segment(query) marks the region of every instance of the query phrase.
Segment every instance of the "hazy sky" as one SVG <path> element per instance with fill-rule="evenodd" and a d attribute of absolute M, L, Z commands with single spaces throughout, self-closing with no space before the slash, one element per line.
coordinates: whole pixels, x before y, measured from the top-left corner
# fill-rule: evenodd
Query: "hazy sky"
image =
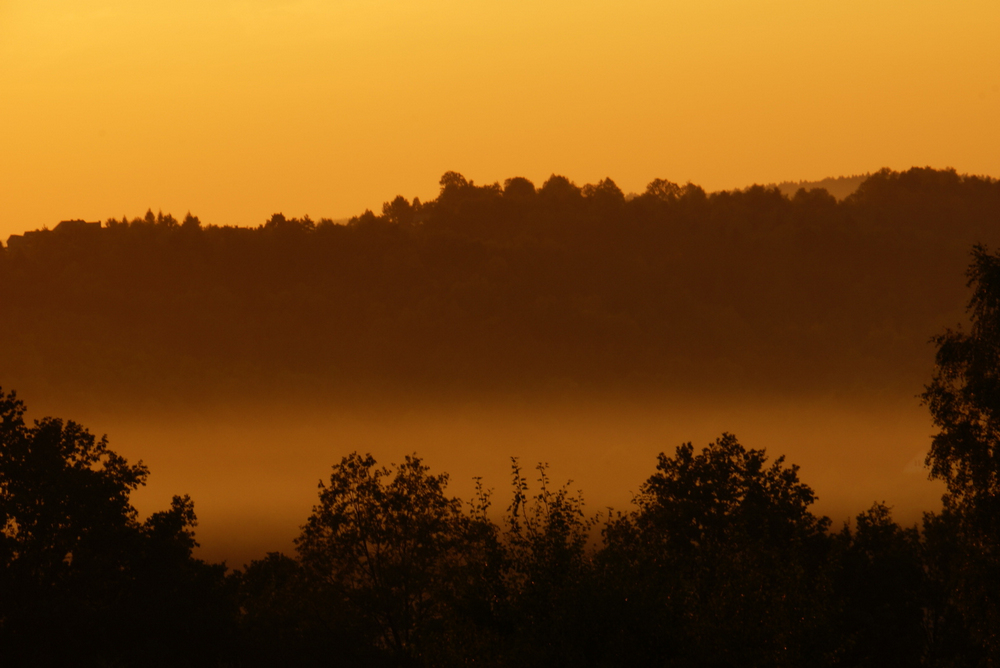
<path fill-rule="evenodd" d="M 654 177 L 696 182 L 710 190 L 913 166 L 954 167 L 962 172 L 1000 176 L 1000 7 L 996 0 L 697 0 L 574 0 L 0 0 L 0 237 L 75 217 L 93 219 L 140 215 L 149 207 L 182 216 L 188 209 L 209 223 L 257 225 L 273 212 L 341 218 L 374 208 L 397 194 L 433 198 L 442 172 L 455 169 L 481 184 L 521 174 L 539 183 L 555 171 L 583 184 L 611 175 L 625 191 L 640 191 Z"/>

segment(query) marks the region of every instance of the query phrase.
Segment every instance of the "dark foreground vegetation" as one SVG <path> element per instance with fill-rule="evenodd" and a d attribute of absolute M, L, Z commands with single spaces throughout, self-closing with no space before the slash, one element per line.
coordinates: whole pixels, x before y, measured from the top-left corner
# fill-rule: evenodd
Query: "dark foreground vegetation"
<path fill-rule="evenodd" d="M 874 173 L 842 202 L 820 188 L 784 196 L 776 187 L 707 194 L 697 186 L 654 180 L 643 194 L 628 199 L 610 179 L 581 187 L 555 175 L 539 187 L 522 178 L 480 187 L 453 173 L 444 174 L 438 198 L 424 203 L 399 197 L 344 224 L 275 215 L 259 228 L 218 227 L 162 214 L 90 224 L 74 221 L 12 237 L 0 252 L 0 348 L 18 353 L 0 356 L 0 379 L 32 395 L 81 397 L 134 408 L 140 402 L 222 399 L 384 394 L 388 391 L 497 392 L 616 390 L 802 393 L 890 389 L 912 395 L 932 370 L 933 358 L 926 336 L 962 319 L 964 294 L 959 278 L 973 243 L 1000 244 L 1000 181 L 929 169 Z"/>
<path fill-rule="evenodd" d="M 298 538 L 296 558 L 274 553 L 235 572 L 193 558 L 195 516 L 190 499 L 177 497 L 170 508 L 140 521 L 128 498 L 148 473 L 142 464 L 130 465 L 78 425 L 50 418 L 26 425 L 23 405 L 12 393 L 0 394 L 0 657 L 3 666 L 762 666 L 994 666 L 1000 661 L 1000 259 L 977 247 L 971 270 L 971 329 L 937 337 L 937 371 L 923 396 L 939 429 L 927 459 L 932 474 L 948 484 L 942 510 L 911 529 L 897 526 L 885 505 L 876 504 L 843 529 L 812 513 L 813 492 L 781 458 L 769 462 L 763 450 L 747 450 L 729 433 L 700 451 L 688 444 L 660 457 L 629 512 L 587 516 L 579 493 L 552 484 L 545 466 L 529 475 L 514 461 L 512 493 L 497 519 L 487 490 L 466 502 L 447 496 L 447 475 L 434 475 L 416 455 L 382 468 L 371 457 L 352 453 L 335 466 Z"/>

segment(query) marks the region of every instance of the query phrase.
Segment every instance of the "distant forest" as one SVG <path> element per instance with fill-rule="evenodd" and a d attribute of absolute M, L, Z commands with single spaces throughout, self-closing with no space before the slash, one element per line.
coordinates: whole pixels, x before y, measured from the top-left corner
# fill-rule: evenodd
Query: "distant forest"
<path fill-rule="evenodd" d="M 103 222 L 65 221 L 51 229 L 11 236 L 0 253 L 0 379 L 25 391 L 118 398 L 237 396 L 269 392 L 467 391 L 710 391 L 746 389 L 776 393 L 918 391 L 930 372 L 934 353 L 927 336 L 963 320 L 967 292 L 961 279 L 973 243 L 1000 243 L 1000 181 L 927 168 L 874 173 L 841 202 L 823 189 L 800 189 L 790 196 L 763 186 L 708 194 L 698 186 L 655 179 L 642 194 L 628 199 L 611 179 L 581 187 L 555 174 L 539 187 L 522 177 L 480 186 L 451 171 L 442 176 L 439 197 L 427 203 L 396 196 L 378 214 L 367 211 L 344 224 L 276 214 L 258 228 L 220 227 L 163 213 Z"/>

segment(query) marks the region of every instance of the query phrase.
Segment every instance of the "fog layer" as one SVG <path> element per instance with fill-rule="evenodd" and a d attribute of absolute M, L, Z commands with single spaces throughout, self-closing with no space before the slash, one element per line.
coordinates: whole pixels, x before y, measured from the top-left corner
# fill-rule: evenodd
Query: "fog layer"
<path fill-rule="evenodd" d="M 435 471 L 451 474 L 450 492 L 471 499 L 475 476 L 495 491 L 495 507 L 501 512 L 509 502 L 510 457 L 517 456 L 527 469 L 546 461 L 555 483 L 573 480 L 572 488 L 582 490 L 589 512 L 606 512 L 606 508 L 629 509 L 632 495 L 655 470 L 656 455 L 689 440 L 702 447 L 726 431 L 736 434 L 748 448 L 765 448 L 772 458 L 786 454 L 786 462 L 801 465 L 801 478 L 818 492 L 817 512 L 829 515 L 837 525 L 880 500 L 894 507 L 895 518 L 904 525 L 917 522 L 923 511 L 939 509 L 942 485 L 928 481 L 923 464 L 931 430 L 926 411 L 913 399 L 882 399 L 861 404 L 815 400 L 774 402 L 765 398 L 731 397 L 716 402 L 689 396 L 637 401 L 560 398 L 537 406 L 523 402 L 434 405 L 398 401 L 386 406 L 332 406 L 324 410 L 283 408 L 279 405 L 230 407 L 213 415 L 172 413 L 137 417 L 126 414 L 73 414 L 98 433 L 108 433 L 113 447 L 131 460 L 143 459 L 152 472 L 147 486 L 133 495 L 140 512 L 149 513 L 166 505 L 174 493 L 190 494 L 197 504 L 200 556 L 237 566 L 274 550 L 288 551 L 317 498 L 317 483 L 329 475 L 330 467 L 351 451 L 370 452 L 382 463 L 396 462 L 416 451 Z"/>

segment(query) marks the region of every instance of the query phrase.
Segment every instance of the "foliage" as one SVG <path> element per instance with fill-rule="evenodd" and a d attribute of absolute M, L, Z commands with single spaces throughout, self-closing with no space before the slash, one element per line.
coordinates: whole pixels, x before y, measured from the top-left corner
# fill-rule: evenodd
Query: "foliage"
<path fill-rule="evenodd" d="M 636 639 L 656 655 L 675 655 L 678 660 L 723 665 L 814 665 L 819 659 L 815 652 L 827 614 L 827 585 L 824 573 L 828 549 L 827 518 L 814 516 L 808 509 L 815 499 L 812 489 L 799 481 L 797 466 L 785 467 L 782 456 L 768 466 L 765 450 L 745 449 L 733 435 L 726 434 L 697 454 L 690 443 L 679 446 L 672 457 L 660 453 L 656 473 L 647 480 L 636 499 L 637 511 L 613 520 L 606 528 L 608 570 L 627 570 L 614 575 L 623 597 L 635 597 L 637 612 L 651 636 Z"/>
<path fill-rule="evenodd" d="M 145 482 L 148 471 L 142 463 L 132 466 L 109 449 L 106 437 L 98 440 L 78 424 L 48 417 L 29 427 L 24 424 L 24 404 L 12 393 L 4 395 L 0 392 L 0 517 L 4 524 L 0 536 L 0 566 L 19 573 L 19 579 L 30 580 L 48 588 L 73 577 L 74 572 L 88 568 L 93 561 L 107 559 L 107 545 L 119 543 L 122 533 L 137 527 L 137 513 L 128 501 L 129 493 Z"/>
<path fill-rule="evenodd" d="M 79 424 L 46 417 L 29 426 L 24 421 L 25 405 L 13 394 L 0 392 L 0 648 L 0 663 L 7 665 L 169 665 L 210 663 L 225 644 L 229 618 L 223 568 L 192 559 L 194 512 L 190 498 L 174 497 L 170 510 L 157 512 L 141 523 L 128 495 L 145 481 L 148 471 L 142 463 L 131 465 L 108 447 L 107 438 L 97 439 Z M 200 659 L 191 655 L 198 648 Z"/>
<path fill-rule="evenodd" d="M 588 549 L 590 532 L 596 520 L 585 514 L 582 492 L 570 492 L 571 481 L 556 489 L 551 483 L 547 464 L 536 465 L 538 489 L 534 495 L 517 458 L 512 458 L 512 499 L 502 520 L 502 543 L 507 555 L 504 579 L 507 596 L 506 609 L 510 638 L 508 655 L 514 663 L 536 666 L 565 665 L 585 665 L 595 660 L 593 623 L 592 570 L 592 550 Z"/>
<path fill-rule="evenodd" d="M 353 453 L 334 466 L 328 484 L 321 483 L 319 504 L 315 506 L 297 542 L 298 553 L 306 569 L 361 616 L 369 620 L 379 631 L 381 644 L 400 658 L 416 659 L 424 649 L 426 638 L 444 614 L 443 608 L 453 586 L 452 573 L 460 565 L 463 533 L 465 524 L 459 499 L 446 497 L 447 474 L 433 475 L 417 456 L 407 456 L 401 465 L 378 467 L 373 457 Z"/>
<path fill-rule="evenodd" d="M 1000 258 L 989 253 L 985 247 L 977 245 L 973 251 L 973 262 L 968 271 L 969 284 L 974 291 L 969 306 L 972 325 L 969 333 L 949 330 L 933 339 L 937 347 L 936 374 L 922 395 L 940 432 L 935 435 L 927 460 L 932 475 L 945 481 L 948 486 L 949 502 L 982 514 L 982 521 L 997 517 L 997 502 L 1000 497 Z"/>
<path fill-rule="evenodd" d="M 976 245 L 968 272 L 969 284 L 973 291 L 969 306 L 971 330 L 949 330 L 933 339 L 937 346 L 936 373 L 922 396 L 938 429 L 927 457 L 932 477 L 942 479 L 947 485 L 943 512 L 926 520 L 939 592 L 944 591 L 938 611 L 941 631 L 938 635 L 942 642 L 960 648 L 980 646 L 987 661 L 1000 662 L 1000 527 L 1000 257 L 989 253 L 985 246 Z"/>
<path fill-rule="evenodd" d="M 797 465 L 784 466 L 784 457 L 780 457 L 768 467 L 766 451 L 744 448 L 732 434 L 725 434 L 696 455 L 691 443 L 680 445 L 673 456 L 659 455 L 656 473 L 646 481 L 637 500 L 640 522 L 655 525 L 659 534 L 675 549 L 685 551 L 714 548 L 731 542 L 740 544 L 747 540 L 778 545 L 806 542 L 822 534 L 828 523 L 827 518 L 817 518 L 809 510 L 816 497 L 810 486 L 799 481 Z"/>
<path fill-rule="evenodd" d="M 530 487 L 516 458 L 512 458 L 512 500 L 505 516 L 506 531 L 504 537 L 524 584 L 544 583 L 551 584 L 564 577 L 570 577 L 582 567 L 585 556 L 585 548 L 593 522 L 584 514 L 582 493 L 570 493 L 568 487 L 572 482 L 553 490 L 546 463 L 537 465 L 539 489 L 536 495 L 529 495 Z"/>
<path fill-rule="evenodd" d="M 236 665 L 248 668 L 288 665 L 304 668 L 329 665 L 331 656 L 336 656 L 340 666 L 374 667 L 393 664 L 387 655 L 376 648 L 377 633 L 331 592 L 313 582 L 305 568 L 297 560 L 280 553 L 268 553 L 265 558 L 253 561 L 242 570 L 234 572 L 239 608 L 239 634 L 235 653 Z"/>
<path fill-rule="evenodd" d="M 856 517 L 854 529 L 847 525 L 836 535 L 832 573 L 833 587 L 838 598 L 839 610 L 832 629 L 838 639 L 835 657 L 838 666 L 919 666 L 927 653 L 927 630 L 925 626 L 925 611 L 929 608 L 923 549 L 917 528 L 904 529 L 892 520 L 890 507 L 877 503 Z"/>

